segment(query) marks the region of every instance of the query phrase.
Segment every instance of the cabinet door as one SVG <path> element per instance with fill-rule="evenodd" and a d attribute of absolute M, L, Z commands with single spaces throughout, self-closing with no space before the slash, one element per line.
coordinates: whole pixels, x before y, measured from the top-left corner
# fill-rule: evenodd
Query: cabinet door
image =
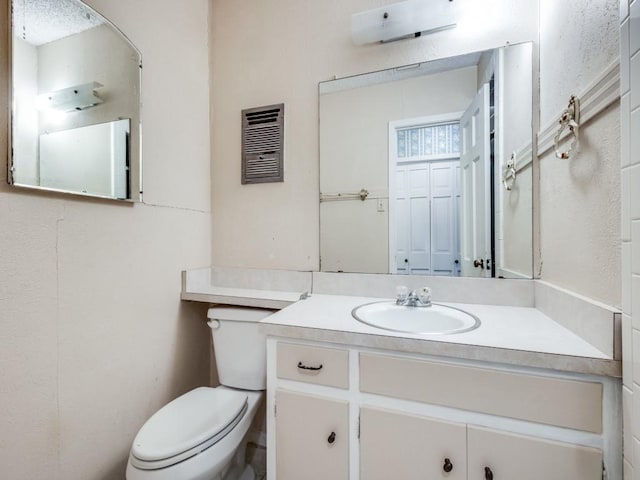
<path fill-rule="evenodd" d="M 347 402 L 316 396 L 277 390 L 276 395 L 276 470 L 277 480 L 347 480 L 349 475 L 349 408 Z"/>
<path fill-rule="evenodd" d="M 468 426 L 468 458 L 469 480 L 602 480 L 602 452 L 596 449 L 495 431 L 478 427 Z"/>
<path fill-rule="evenodd" d="M 388 480 L 392 479 L 413 480 L 434 480 L 438 479 L 459 480 L 467 480 L 466 439 L 466 428 L 464 424 L 458 424 L 422 417 L 367 407 L 360 409 L 360 480 Z"/>

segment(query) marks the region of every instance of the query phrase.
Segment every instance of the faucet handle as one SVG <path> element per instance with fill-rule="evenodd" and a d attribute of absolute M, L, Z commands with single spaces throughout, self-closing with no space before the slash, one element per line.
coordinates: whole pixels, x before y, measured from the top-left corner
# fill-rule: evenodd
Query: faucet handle
<path fill-rule="evenodd" d="M 418 298 L 420 302 L 426 305 L 432 304 L 431 303 L 431 290 L 430 288 L 425 286 L 420 289 L 418 293 Z"/>
<path fill-rule="evenodd" d="M 397 303 L 401 303 L 406 301 L 409 293 L 408 288 L 405 286 L 400 285 L 396 287 L 396 301 Z"/>

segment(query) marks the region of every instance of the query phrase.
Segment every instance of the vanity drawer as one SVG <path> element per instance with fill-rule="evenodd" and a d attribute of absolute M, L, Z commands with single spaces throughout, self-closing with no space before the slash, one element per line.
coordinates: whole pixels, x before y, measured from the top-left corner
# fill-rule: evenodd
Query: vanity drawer
<path fill-rule="evenodd" d="M 322 385 L 345 389 L 349 389 L 349 379 L 348 358 L 350 353 L 346 350 L 285 343 L 279 342 L 277 348 L 277 374 L 278 378 Z"/>
<path fill-rule="evenodd" d="M 602 433 L 602 384 L 593 382 L 585 382 L 456 365 L 381 355 L 360 353 L 360 391 L 495 415 L 596 433 Z"/>

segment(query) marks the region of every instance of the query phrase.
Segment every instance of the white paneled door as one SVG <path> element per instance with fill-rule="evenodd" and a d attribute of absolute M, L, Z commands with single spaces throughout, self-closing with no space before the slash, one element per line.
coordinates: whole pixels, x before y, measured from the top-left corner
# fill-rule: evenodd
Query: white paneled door
<path fill-rule="evenodd" d="M 435 162 L 415 162 L 397 165 L 396 170 L 395 201 L 395 221 L 396 247 L 395 256 L 397 273 L 410 274 L 421 274 L 454 276 L 459 274 L 459 237 L 458 233 L 459 217 L 459 160 Z"/>
<path fill-rule="evenodd" d="M 490 127 L 489 114 L 490 89 L 488 84 L 484 84 L 474 100 L 460 120 L 462 149 L 460 156 L 461 178 L 461 271 L 463 276 L 491 277 L 491 257 L 490 253 L 491 245 L 490 237 L 491 233 L 490 198 L 490 138 L 489 131 Z"/>

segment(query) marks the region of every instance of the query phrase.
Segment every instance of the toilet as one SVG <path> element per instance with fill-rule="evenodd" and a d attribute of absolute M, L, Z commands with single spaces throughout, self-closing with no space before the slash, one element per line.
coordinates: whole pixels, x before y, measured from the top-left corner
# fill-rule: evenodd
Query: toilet
<path fill-rule="evenodd" d="M 213 307 L 208 310 L 208 324 L 211 330 L 219 379 L 221 386 L 215 388 L 200 387 L 188 392 L 164 406 L 145 422 L 135 438 L 130 453 L 126 473 L 126 480 L 254 480 L 255 475 L 251 466 L 245 464 L 245 455 L 247 434 L 262 400 L 266 384 L 266 349 L 265 338 L 258 330 L 258 322 L 274 312 L 270 310 L 238 307 Z"/>

